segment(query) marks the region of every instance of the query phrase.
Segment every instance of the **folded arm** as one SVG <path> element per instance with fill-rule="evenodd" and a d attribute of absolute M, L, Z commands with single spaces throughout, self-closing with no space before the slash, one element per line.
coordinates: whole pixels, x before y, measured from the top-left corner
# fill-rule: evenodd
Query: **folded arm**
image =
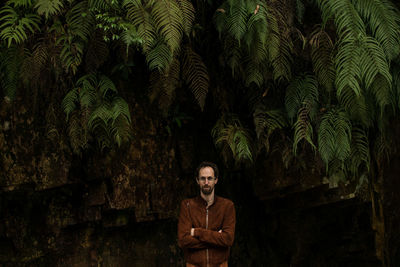
<path fill-rule="evenodd" d="M 206 248 L 209 246 L 208 244 L 191 235 L 192 223 L 189 210 L 189 202 L 187 201 L 182 201 L 180 209 L 180 212 L 178 226 L 178 243 L 179 247 L 184 248 L 198 248 L 196 249 Z"/>
<path fill-rule="evenodd" d="M 205 242 L 205 243 L 221 247 L 228 247 L 232 246 L 234 238 L 235 226 L 235 208 L 232 202 L 226 209 L 223 222 L 222 231 L 215 231 L 202 228 L 194 228 L 194 236 L 198 238 L 198 240 Z"/>

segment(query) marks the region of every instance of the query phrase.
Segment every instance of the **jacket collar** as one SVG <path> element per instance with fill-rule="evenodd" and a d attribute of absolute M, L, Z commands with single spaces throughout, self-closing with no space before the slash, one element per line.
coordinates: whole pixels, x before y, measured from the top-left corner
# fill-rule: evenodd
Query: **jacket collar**
<path fill-rule="evenodd" d="M 204 200 L 201 196 L 202 195 L 198 195 L 195 199 L 197 200 L 195 201 L 201 205 L 206 206 L 207 206 L 207 201 Z M 216 195 L 214 195 L 214 201 L 210 206 L 210 207 L 214 205 L 218 200 L 220 198 Z"/>

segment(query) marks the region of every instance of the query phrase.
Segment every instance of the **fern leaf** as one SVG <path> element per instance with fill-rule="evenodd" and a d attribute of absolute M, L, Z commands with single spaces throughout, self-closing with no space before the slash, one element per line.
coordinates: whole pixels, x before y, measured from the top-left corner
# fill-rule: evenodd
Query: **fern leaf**
<path fill-rule="evenodd" d="M 143 5 L 140 0 L 124 0 L 124 7 L 127 8 L 127 16 L 134 26 L 137 27 L 137 31 L 139 36 L 143 40 L 143 51 L 146 52 L 153 46 L 157 35 L 157 31 L 153 19 L 147 9 Z"/>
<path fill-rule="evenodd" d="M 170 65 L 166 73 L 161 73 L 158 71 L 153 71 L 150 75 L 150 101 L 153 102 L 157 97 L 160 109 L 166 114 L 174 98 L 174 94 L 176 89 L 179 85 L 180 81 L 180 62 L 175 58 Z"/>
<path fill-rule="evenodd" d="M 369 140 L 366 132 L 364 128 L 360 127 L 352 127 L 352 137 L 350 163 L 350 169 L 353 174 L 357 174 L 360 167 L 363 163 L 369 172 L 370 163 L 370 159 Z"/>
<path fill-rule="evenodd" d="M 298 116 L 297 120 L 294 125 L 294 131 L 293 151 L 294 155 L 297 155 L 297 147 L 300 141 L 303 140 L 307 141 L 315 151 L 315 147 L 316 148 L 313 142 L 313 129 L 309 119 L 310 105 L 305 105 L 299 109 Z"/>
<path fill-rule="evenodd" d="M 187 0 L 175 0 L 177 5 L 178 5 L 182 13 L 182 17 L 183 29 L 186 35 L 189 36 L 195 17 L 195 10 L 191 2 Z"/>
<path fill-rule="evenodd" d="M 351 125 L 350 121 L 347 116 L 343 111 L 335 110 L 329 110 L 322 118 L 321 123 L 318 132 L 318 145 L 320 154 L 328 169 L 330 161 L 337 159 L 342 162 L 348 158 L 351 151 L 350 147 L 351 135 Z"/>
<path fill-rule="evenodd" d="M 340 44 L 338 53 L 336 59 L 336 68 L 337 74 L 335 84 L 336 82 L 337 94 L 339 98 L 346 86 L 347 87 L 351 88 L 358 97 L 361 93 L 360 81 L 362 80 L 362 73 L 360 64 L 361 50 L 360 45 L 362 44 L 354 39 L 349 39 L 351 40 L 344 41 Z"/>
<path fill-rule="evenodd" d="M 321 29 L 316 29 L 318 30 L 314 31 L 310 40 L 311 48 L 311 55 L 313 66 L 314 71 L 316 74 L 319 83 L 329 92 L 333 90 L 335 78 L 335 69 L 333 55 L 333 45 L 332 41 L 327 33 Z"/>
<path fill-rule="evenodd" d="M 47 19 L 51 16 L 60 12 L 60 11 L 63 7 L 63 2 L 60 0 L 37 0 L 35 7 L 36 8 L 39 15 L 45 15 L 46 20 Z"/>
<path fill-rule="evenodd" d="M 12 5 L 11 4 L 15 7 L 19 7 L 28 8 L 32 6 L 33 5 L 33 1 L 31 0 L 8 0 L 7 3 L 8 5 Z"/>
<path fill-rule="evenodd" d="M 155 43 L 155 45 L 147 52 L 146 56 L 146 60 L 150 70 L 157 70 L 160 72 L 162 72 L 168 68 L 171 63 L 173 59 L 173 53 L 170 49 L 170 47 L 166 44 L 162 38 L 159 38 Z"/>
<path fill-rule="evenodd" d="M 394 58 L 399 55 L 400 49 L 400 42 L 398 37 L 400 30 L 400 21 L 399 12 L 395 6 L 389 1 L 385 0 L 351 0 L 357 10 L 371 30 L 372 34 L 376 39 L 382 46 L 384 52 L 389 60 Z"/>
<path fill-rule="evenodd" d="M 311 111 L 315 108 L 319 98 L 318 85 L 316 80 L 314 76 L 309 74 L 305 74 L 296 77 L 290 84 L 287 89 L 285 99 L 285 105 L 288 115 L 291 120 L 296 116 L 300 108 L 304 105 L 309 105 Z M 309 114 L 314 118 L 315 111 Z"/>
<path fill-rule="evenodd" d="M 208 91 L 209 85 L 209 77 L 207 69 L 200 56 L 188 46 L 184 49 L 183 69 L 182 70 L 183 78 L 188 85 L 191 90 L 202 111 L 204 108 L 205 102 Z"/>
<path fill-rule="evenodd" d="M 166 42 L 173 53 L 179 48 L 182 37 L 183 26 L 182 19 L 180 15 L 180 10 L 178 6 L 174 1 L 170 0 L 157 0 L 152 9 L 151 14 L 154 19 L 155 25 L 157 30 L 163 37 Z"/>
<path fill-rule="evenodd" d="M 225 148 L 229 148 L 231 154 L 237 163 L 249 161 L 252 162 L 253 160 L 252 147 L 251 149 L 252 140 L 249 131 L 243 127 L 238 119 L 234 116 L 223 116 L 216 124 L 212 130 L 212 135 L 214 139 L 215 145 L 220 148 L 224 149 L 223 151 L 228 152 Z M 227 158 L 226 154 L 224 157 Z"/>
<path fill-rule="evenodd" d="M 13 42 L 14 43 L 19 44 L 25 41 L 28 37 L 28 33 L 34 33 L 35 29 L 40 30 L 39 24 L 40 22 L 40 17 L 35 14 L 27 14 L 23 16 L 19 15 L 15 9 L 10 6 L 4 6 L 0 11 L 0 38 L 6 41 L 9 48 Z"/>

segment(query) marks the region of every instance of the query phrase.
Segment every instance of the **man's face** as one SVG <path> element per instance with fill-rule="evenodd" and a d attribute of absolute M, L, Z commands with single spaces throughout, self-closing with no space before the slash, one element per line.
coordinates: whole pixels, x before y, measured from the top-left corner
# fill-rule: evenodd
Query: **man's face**
<path fill-rule="evenodd" d="M 216 184 L 218 180 L 214 175 L 214 170 L 210 167 L 205 167 L 200 169 L 199 174 L 197 179 L 197 183 L 199 184 L 201 191 L 204 195 L 208 195 L 212 193 Z"/>

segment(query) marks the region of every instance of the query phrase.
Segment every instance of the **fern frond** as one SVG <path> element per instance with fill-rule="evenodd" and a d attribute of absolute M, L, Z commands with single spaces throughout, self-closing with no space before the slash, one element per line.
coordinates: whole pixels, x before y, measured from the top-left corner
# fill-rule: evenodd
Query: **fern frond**
<path fill-rule="evenodd" d="M 209 77 L 207 68 L 201 58 L 196 52 L 192 50 L 190 46 L 187 46 L 184 50 L 183 67 L 182 72 L 183 78 L 188 85 L 191 90 L 202 111 L 204 108 L 205 102 L 208 91 L 209 85 Z"/>
<path fill-rule="evenodd" d="M 269 34 L 268 53 L 273 70 L 274 76 L 274 80 L 278 80 L 285 79 L 289 81 L 291 78 L 291 71 L 293 43 L 291 39 L 289 26 L 287 24 L 285 20 L 285 16 L 277 9 L 273 9 L 272 7 L 269 7 L 269 14 L 268 18 Z"/>
<path fill-rule="evenodd" d="M 170 49 L 173 53 L 179 48 L 182 37 L 183 26 L 182 17 L 180 16 L 181 12 L 178 5 L 172 0 L 159 0 L 154 2 L 151 12 L 151 14 L 154 20 L 157 31 L 161 34 Z"/>
<path fill-rule="evenodd" d="M 166 73 L 161 73 L 158 71 L 153 71 L 150 75 L 150 101 L 153 102 L 157 97 L 160 109 L 166 114 L 169 108 L 173 101 L 176 88 L 179 86 L 180 80 L 180 62 L 175 58 L 170 65 Z"/>
<path fill-rule="evenodd" d="M 354 39 L 352 39 L 341 42 L 336 59 L 336 70 L 337 74 L 335 84 L 336 82 L 337 94 L 339 98 L 346 86 L 347 87 L 351 88 L 357 96 L 361 96 L 361 90 L 360 83 L 362 80 L 362 73 L 360 64 L 362 51 L 360 47 L 362 44 Z"/>
<path fill-rule="evenodd" d="M 8 97 L 10 100 L 14 100 L 16 94 L 20 79 L 20 74 L 21 66 L 25 57 L 25 50 L 12 46 L 9 48 L 2 47 L 0 51 L 0 83 L 4 93 L 4 96 Z"/>
<path fill-rule="evenodd" d="M 357 174 L 360 166 L 364 164 L 367 171 L 369 171 L 370 163 L 370 159 L 369 140 L 365 129 L 361 127 L 353 127 L 352 130 L 351 157 L 350 155 L 350 170 L 353 174 Z"/>
<path fill-rule="evenodd" d="M 366 22 L 376 40 L 381 44 L 386 56 L 389 60 L 393 59 L 400 54 L 400 42 L 398 36 L 400 32 L 400 19 L 399 12 L 392 2 L 385 0 L 351 0 L 359 13 Z"/>
<path fill-rule="evenodd" d="M 168 67 L 171 63 L 173 59 L 173 53 L 170 49 L 170 47 L 166 44 L 162 38 L 158 38 L 155 42 L 154 46 L 146 53 L 146 60 L 150 70 L 157 70 L 160 72 L 162 72 L 168 68 Z"/>
<path fill-rule="evenodd" d="M 239 119 L 234 116 L 229 116 L 227 117 L 223 116 L 216 124 L 212 130 L 212 134 L 216 146 L 223 149 L 229 147 L 231 154 L 237 163 L 242 162 L 248 161 L 253 162 L 252 147 L 252 140 L 249 131 L 241 125 Z"/>
<path fill-rule="evenodd" d="M 361 36 L 365 36 L 366 27 L 359 14 L 350 0 L 337 0 L 333 1 L 327 0 L 316 0 L 322 12 L 323 21 L 326 23 L 333 16 L 337 31 L 340 39 L 344 40 L 348 38 L 358 38 L 361 34 Z"/>
<path fill-rule="evenodd" d="M 351 123 L 348 117 L 344 111 L 336 110 L 329 110 L 322 118 L 321 123 L 318 132 L 318 144 L 320 155 L 323 160 L 328 168 L 330 161 L 337 159 L 342 162 L 347 159 L 350 155 L 351 150 L 350 146 L 351 136 Z"/>
<path fill-rule="evenodd" d="M 253 119 L 257 136 L 257 139 L 261 137 L 263 133 L 267 132 L 267 138 L 276 130 L 282 129 L 288 126 L 288 122 L 286 118 L 285 114 L 282 110 L 278 109 L 270 110 L 265 110 L 265 106 L 258 106 L 253 113 Z"/>
<path fill-rule="evenodd" d="M 8 0 L 5 4 L 12 5 L 15 7 L 19 7 L 28 8 L 32 6 L 34 1 L 30 0 Z"/>
<path fill-rule="evenodd" d="M 312 126 L 310 122 L 309 113 L 310 113 L 311 105 L 305 105 L 299 109 L 298 113 L 297 120 L 294 125 L 294 130 L 293 151 L 294 155 L 297 155 L 297 147 L 300 141 L 304 140 L 308 142 L 315 151 L 315 147 L 316 148 L 313 142 L 313 130 Z"/>
<path fill-rule="evenodd" d="M 143 40 L 143 51 L 146 52 L 152 47 L 154 46 L 154 42 L 157 35 L 157 31 L 154 20 L 151 16 L 147 6 L 143 6 L 142 2 L 139 0 L 124 0 L 124 6 L 127 10 L 127 17 L 137 29 L 138 35 Z"/>
<path fill-rule="evenodd" d="M 182 13 L 182 17 L 183 29 L 186 35 L 189 36 L 195 17 L 195 10 L 191 2 L 187 0 L 175 0 L 177 5 L 178 5 Z"/>
<path fill-rule="evenodd" d="M 8 48 L 13 43 L 19 44 L 27 40 L 29 33 L 33 33 L 37 30 L 40 30 L 39 24 L 40 22 L 40 17 L 35 14 L 24 14 L 22 15 L 18 14 L 16 10 L 10 6 L 4 6 L 0 11 L 0 38 L 7 42 Z"/>
<path fill-rule="evenodd" d="M 310 40 L 311 50 L 311 57 L 313 65 L 313 69 L 318 79 L 318 81 L 328 92 L 332 91 L 334 87 L 335 75 L 334 56 L 333 54 L 334 50 L 333 43 L 329 36 L 326 32 L 321 29 L 317 29 L 317 30 L 313 32 Z"/>
<path fill-rule="evenodd" d="M 364 93 L 358 96 L 347 86 L 338 97 L 339 103 L 344 107 L 346 111 L 350 116 L 351 120 L 359 123 L 366 127 L 373 125 L 374 115 L 371 109 L 369 108 L 365 98 Z"/>
<path fill-rule="evenodd" d="M 62 107 L 65 113 L 66 113 L 66 118 L 68 122 L 68 120 L 70 115 L 76 108 L 76 104 L 78 101 L 79 93 L 77 88 L 74 88 L 67 93 L 62 102 Z"/>
<path fill-rule="evenodd" d="M 301 0 L 296 0 L 296 6 L 295 4 L 296 10 L 296 16 L 299 22 L 302 23 L 303 21 L 305 11 L 305 7 L 303 1 Z"/>
<path fill-rule="evenodd" d="M 314 76 L 310 74 L 304 74 L 298 76 L 291 82 L 286 91 L 285 101 L 285 105 L 288 115 L 291 120 L 296 116 L 301 106 L 306 105 L 310 107 L 310 113 L 309 115 L 313 118 L 316 112 L 312 112 L 314 111 L 319 97 L 318 86 L 317 82 Z"/>
<path fill-rule="evenodd" d="M 46 19 L 50 18 L 48 17 L 54 15 L 60 12 L 60 11 L 63 7 L 63 3 L 62 0 L 37 0 L 36 3 L 35 8 L 36 8 L 39 15 L 44 15 Z"/>

